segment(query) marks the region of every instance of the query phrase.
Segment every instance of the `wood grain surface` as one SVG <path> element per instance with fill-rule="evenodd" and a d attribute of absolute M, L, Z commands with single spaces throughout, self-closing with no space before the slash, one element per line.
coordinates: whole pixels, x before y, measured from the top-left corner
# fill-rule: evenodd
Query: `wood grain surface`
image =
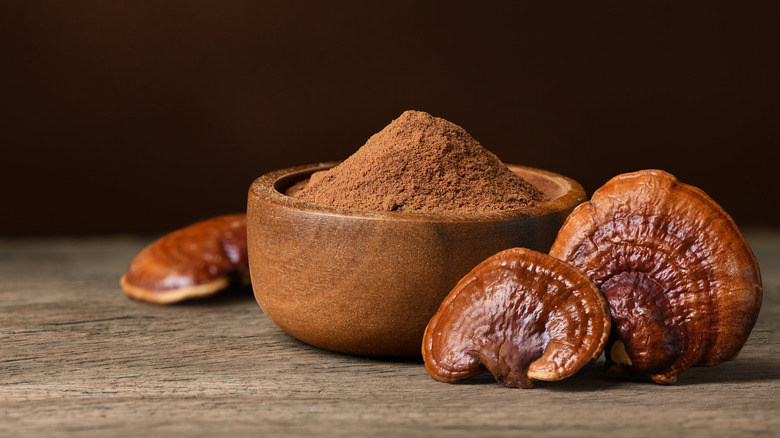
<path fill-rule="evenodd" d="M 780 390 L 780 231 L 757 231 L 745 234 L 759 260 L 764 280 L 764 301 L 759 320 L 739 358 L 713 368 L 695 368 L 683 374 L 675 386 L 609 378 L 597 366 L 566 381 L 550 383 L 541 382 L 532 390 L 509 389 L 484 376 L 456 384 L 439 383 L 426 374 L 421 361 L 384 361 L 330 353 L 299 342 L 275 327 L 261 312 L 249 289 L 235 288 L 220 296 L 180 305 L 160 306 L 129 300 L 117 284 L 129 261 L 152 238 L 126 237 L 0 241 L 0 436 L 243 436 L 594 436 L 607 437 L 680 436 L 693 437 L 778 436 L 780 430 L 778 394 Z"/>

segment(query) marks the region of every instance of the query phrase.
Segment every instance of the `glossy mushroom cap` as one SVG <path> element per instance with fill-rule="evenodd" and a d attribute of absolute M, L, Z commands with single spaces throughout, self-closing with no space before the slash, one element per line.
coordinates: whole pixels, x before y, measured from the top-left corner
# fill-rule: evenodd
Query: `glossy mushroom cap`
<path fill-rule="evenodd" d="M 605 300 L 593 283 L 584 275 L 569 265 L 546 255 L 529 249 L 513 248 L 501 252 L 482 262 L 461 280 L 446 298 L 425 329 L 422 351 L 426 369 L 436 380 L 454 382 L 488 371 L 508 386 L 529 388 L 534 380 L 557 381 L 570 376 L 601 355 L 610 331 L 609 311 Z"/>
<path fill-rule="evenodd" d="M 246 214 L 237 214 L 218 217 L 196 223 L 170 233 L 155 241 L 140 252 L 131 263 L 125 275 L 121 278 L 120 285 L 129 297 L 158 304 L 167 304 L 195 298 L 210 296 L 226 288 L 232 280 L 240 280 L 248 283 L 248 272 L 246 226 Z"/>
<path fill-rule="evenodd" d="M 592 199 L 576 208 L 563 225 L 549 254 L 572 264 L 593 280 L 608 299 L 613 319 L 613 331 L 607 351 L 609 360 L 628 366 L 629 370 L 645 374 L 657 383 L 674 383 L 681 372 L 698 365 L 713 365 L 735 358 L 747 339 L 759 313 L 762 297 L 761 277 L 755 257 L 730 216 L 700 189 L 680 182 L 673 176 L 660 170 L 646 170 L 616 176 L 594 193 Z"/>

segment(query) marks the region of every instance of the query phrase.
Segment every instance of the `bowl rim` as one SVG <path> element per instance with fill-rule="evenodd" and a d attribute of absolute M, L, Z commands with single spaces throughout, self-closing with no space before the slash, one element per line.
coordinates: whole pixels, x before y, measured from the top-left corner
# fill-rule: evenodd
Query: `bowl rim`
<path fill-rule="evenodd" d="M 513 220 L 549 214 L 572 208 L 587 200 L 584 188 L 572 178 L 547 170 L 526 166 L 504 163 L 510 170 L 516 169 L 524 172 L 532 173 L 547 179 L 561 187 L 562 195 L 533 206 L 510 210 L 475 213 L 433 213 L 394 211 L 390 212 L 347 208 L 318 204 L 284 194 L 281 190 L 285 190 L 295 183 L 305 179 L 315 172 L 330 169 L 342 161 L 329 161 L 301 165 L 271 171 L 254 180 L 250 186 L 249 197 L 261 198 L 266 202 L 285 208 L 315 214 L 347 218 L 379 220 L 434 222 L 479 222 Z"/>

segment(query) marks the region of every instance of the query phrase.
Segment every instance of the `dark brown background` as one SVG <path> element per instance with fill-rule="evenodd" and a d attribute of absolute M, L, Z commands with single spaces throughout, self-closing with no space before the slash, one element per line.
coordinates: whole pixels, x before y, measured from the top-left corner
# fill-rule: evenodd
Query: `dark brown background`
<path fill-rule="evenodd" d="M 448 2 L 309 2 L 247 0 L 218 2 L 162 1 L 7 1 L 0 4 L 0 63 L 3 209 L 0 218 L 0 235 L 86 234 L 128 232 L 162 232 L 211 215 L 244 210 L 247 189 L 253 178 L 276 168 L 347 157 L 406 108 L 424 110 L 461 125 L 504 161 L 550 169 L 578 179 L 589 193 L 617 173 L 652 167 L 665 169 L 708 192 L 743 226 L 778 226 L 777 148 L 780 144 L 778 72 L 778 2 L 688 3 L 672 6 L 626 2 L 506 2 L 463 6 Z"/>

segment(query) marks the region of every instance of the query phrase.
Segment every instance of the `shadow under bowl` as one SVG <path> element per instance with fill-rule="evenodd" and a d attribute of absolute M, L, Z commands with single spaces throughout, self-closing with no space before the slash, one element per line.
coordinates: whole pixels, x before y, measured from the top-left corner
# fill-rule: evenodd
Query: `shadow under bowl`
<path fill-rule="evenodd" d="M 284 194 L 293 185 L 308 178 L 312 173 L 334 167 L 336 162 L 300 166 L 271 172 L 253 181 L 249 191 L 247 213 L 249 267 L 255 298 L 266 316 L 284 331 L 302 341 L 327 350 L 361 356 L 395 358 L 416 358 L 421 356 L 421 343 L 425 327 L 444 299 L 461 278 L 487 257 L 507 248 L 522 246 L 547 253 L 568 214 L 586 198 L 583 187 L 574 180 L 549 171 L 514 165 L 508 167 L 544 192 L 549 201 L 532 207 L 501 212 L 465 214 L 434 214 L 356 210 L 315 204 Z"/>

